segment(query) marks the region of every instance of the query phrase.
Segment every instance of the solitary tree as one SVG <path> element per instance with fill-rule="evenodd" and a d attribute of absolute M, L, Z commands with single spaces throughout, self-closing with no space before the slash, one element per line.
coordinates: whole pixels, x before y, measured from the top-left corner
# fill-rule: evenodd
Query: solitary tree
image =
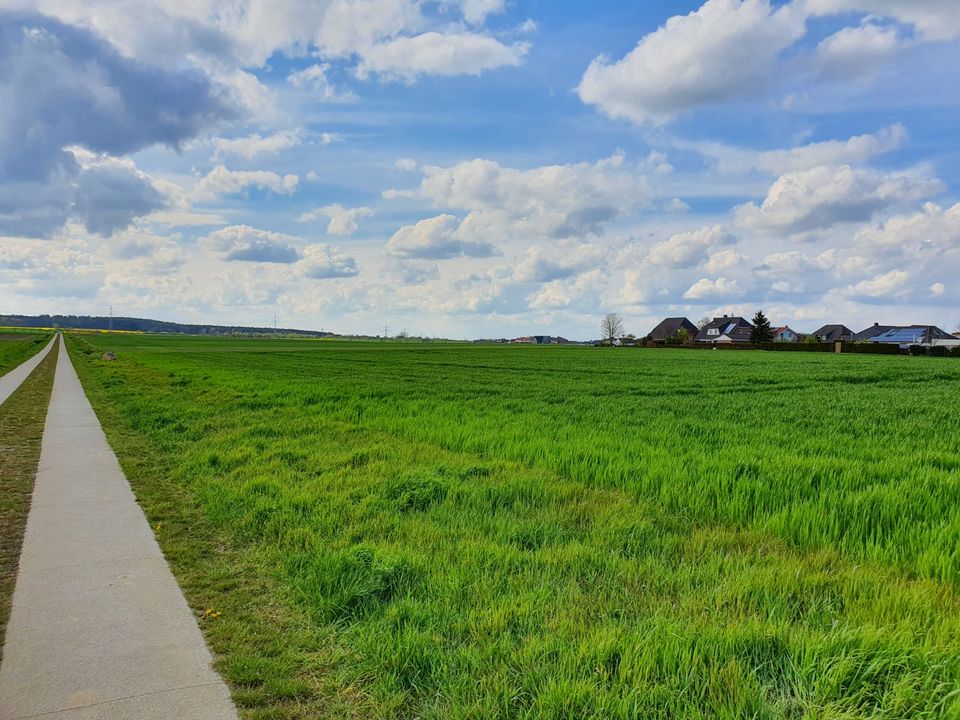
<path fill-rule="evenodd" d="M 603 318 L 601 322 L 601 330 L 603 338 L 611 342 L 616 338 L 620 337 L 623 333 L 624 327 L 622 319 L 615 313 L 608 313 Z"/>
<path fill-rule="evenodd" d="M 702 330 L 706 327 L 712 322 L 711 318 L 705 316 L 700 319 L 697 323 L 698 330 Z"/>
<path fill-rule="evenodd" d="M 773 334 L 770 322 L 762 311 L 758 311 L 752 321 L 754 327 L 751 331 L 750 342 L 755 344 L 769 342 L 773 340 Z"/>

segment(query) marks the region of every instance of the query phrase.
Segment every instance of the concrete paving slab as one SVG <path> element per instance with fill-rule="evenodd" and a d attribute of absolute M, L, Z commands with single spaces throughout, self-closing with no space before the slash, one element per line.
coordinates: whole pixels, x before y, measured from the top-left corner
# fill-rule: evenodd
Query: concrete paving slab
<path fill-rule="evenodd" d="M 197 708 L 213 708 L 222 702 L 223 685 L 219 684 L 207 685 L 185 688 L 131 698 L 127 698 L 96 704 L 85 704 L 76 708 L 35 716 L 36 720 L 111 720 L 122 718 L 129 720 L 179 720 L 183 718 L 193 719 L 201 717 L 205 720 L 233 720 L 236 716 L 232 710 L 200 716 L 195 714 Z M 77 702 L 85 702 L 86 698 L 79 697 Z"/>
<path fill-rule="evenodd" d="M 31 506 L 0 669 L 0 720 L 19 720 L 37 717 L 77 720 L 180 718 L 187 720 L 224 720 L 237 718 L 226 684 L 211 668 L 211 658 L 195 618 L 176 583 L 82 389 L 65 349 L 61 347 Z"/>
<path fill-rule="evenodd" d="M 50 351 L 56 341 L 56 335 L 42 350 L 34 355 L 23 363 L 7 373 L 0 378 L 0 404 L 2 404 L 23 382 L 42 361 Z"/>

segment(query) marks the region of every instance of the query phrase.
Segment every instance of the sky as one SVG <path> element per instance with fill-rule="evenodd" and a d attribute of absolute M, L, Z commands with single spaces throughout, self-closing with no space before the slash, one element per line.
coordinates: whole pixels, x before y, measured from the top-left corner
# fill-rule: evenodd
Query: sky
<path fill-rule="evenodd" d="M 957 0 L 622 0 L 89 0 L 0 0 L 0 313 L 113 314 L 188 322 L 282 326 L 350 333 L 398 333 L 463 338 L 556 334 L 579 340 L 598 337 L 603 313 L 618 312 L 628 331 L 642 336 L 665 316 L 768 315 L 773 323 L 809 332 L 823 324 L 936 324 L 952 332 L 960 323 L 960 11 Z"/>

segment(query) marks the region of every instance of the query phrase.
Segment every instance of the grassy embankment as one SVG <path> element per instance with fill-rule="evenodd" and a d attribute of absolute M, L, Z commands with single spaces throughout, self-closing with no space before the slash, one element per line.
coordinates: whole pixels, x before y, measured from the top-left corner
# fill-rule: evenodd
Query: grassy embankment
<path fill-rule="evenodd" d="M 0 328 L 0 375 L 5 374 L 41 350 L 50 341 L 50 335 L 46 333 L 28 333 L 10 332 Z"/>
<path fill-rule="evenodd" d="M 224 611 L 203 627 L 247 717 L 596 718 L 659 717 L 957 717 L 960 713 L 960 464 L 952 450 L 960 434 L 960 408 L 944 400 L 960 392 L 960 367 L 940 359 L 671 351 L 612 351 L 556 348 L 438 347 L 107 336 L 73 341 L 78 370 L 191 603 Z M 114 364 L 97 360 L 106 348 L 121 354 Z"/>
<path fill-rule="evenodd" d="M 43 430 L 52 386 L 58 351 L 55 347 L 18 389 L 0 407 L 0 648 L 8 618 L 20 551 L 39 457 Z"/>

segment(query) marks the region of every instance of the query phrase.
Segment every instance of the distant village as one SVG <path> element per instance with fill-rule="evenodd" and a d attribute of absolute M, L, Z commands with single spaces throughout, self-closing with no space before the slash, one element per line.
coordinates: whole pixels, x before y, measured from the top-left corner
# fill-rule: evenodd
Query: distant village
<path fill-rule="evenodd" d="M 856 352 L 917 352 L 916 348 L 923 348 L 926 354 L 960 354 L 960 337 L 933 325 L 889 325 L 876 323 L 858 332 L 842 324 L 827 324 L 810 333 L 800 332 L 786 325 L 773 327 L 761 313 L 757 313 L 752 322 L 740 316 L 723 316 L 703 319 L 697 325 L 685 317 L 665 318 L 644 336 L 617 333 L 614 337 L 582 343 L 574 343 L 560 336 L 537 335 L 498 340 L 499 342 L 513 344 L 574 344 L 651 347 L 670 346 L 741 346 L 745 348 L 772 343 L 789 343 L 821 345 L 823 350 L 849 351 Z M 930 348 L 942 348 L 942 351 L 929 351 Z"/>

